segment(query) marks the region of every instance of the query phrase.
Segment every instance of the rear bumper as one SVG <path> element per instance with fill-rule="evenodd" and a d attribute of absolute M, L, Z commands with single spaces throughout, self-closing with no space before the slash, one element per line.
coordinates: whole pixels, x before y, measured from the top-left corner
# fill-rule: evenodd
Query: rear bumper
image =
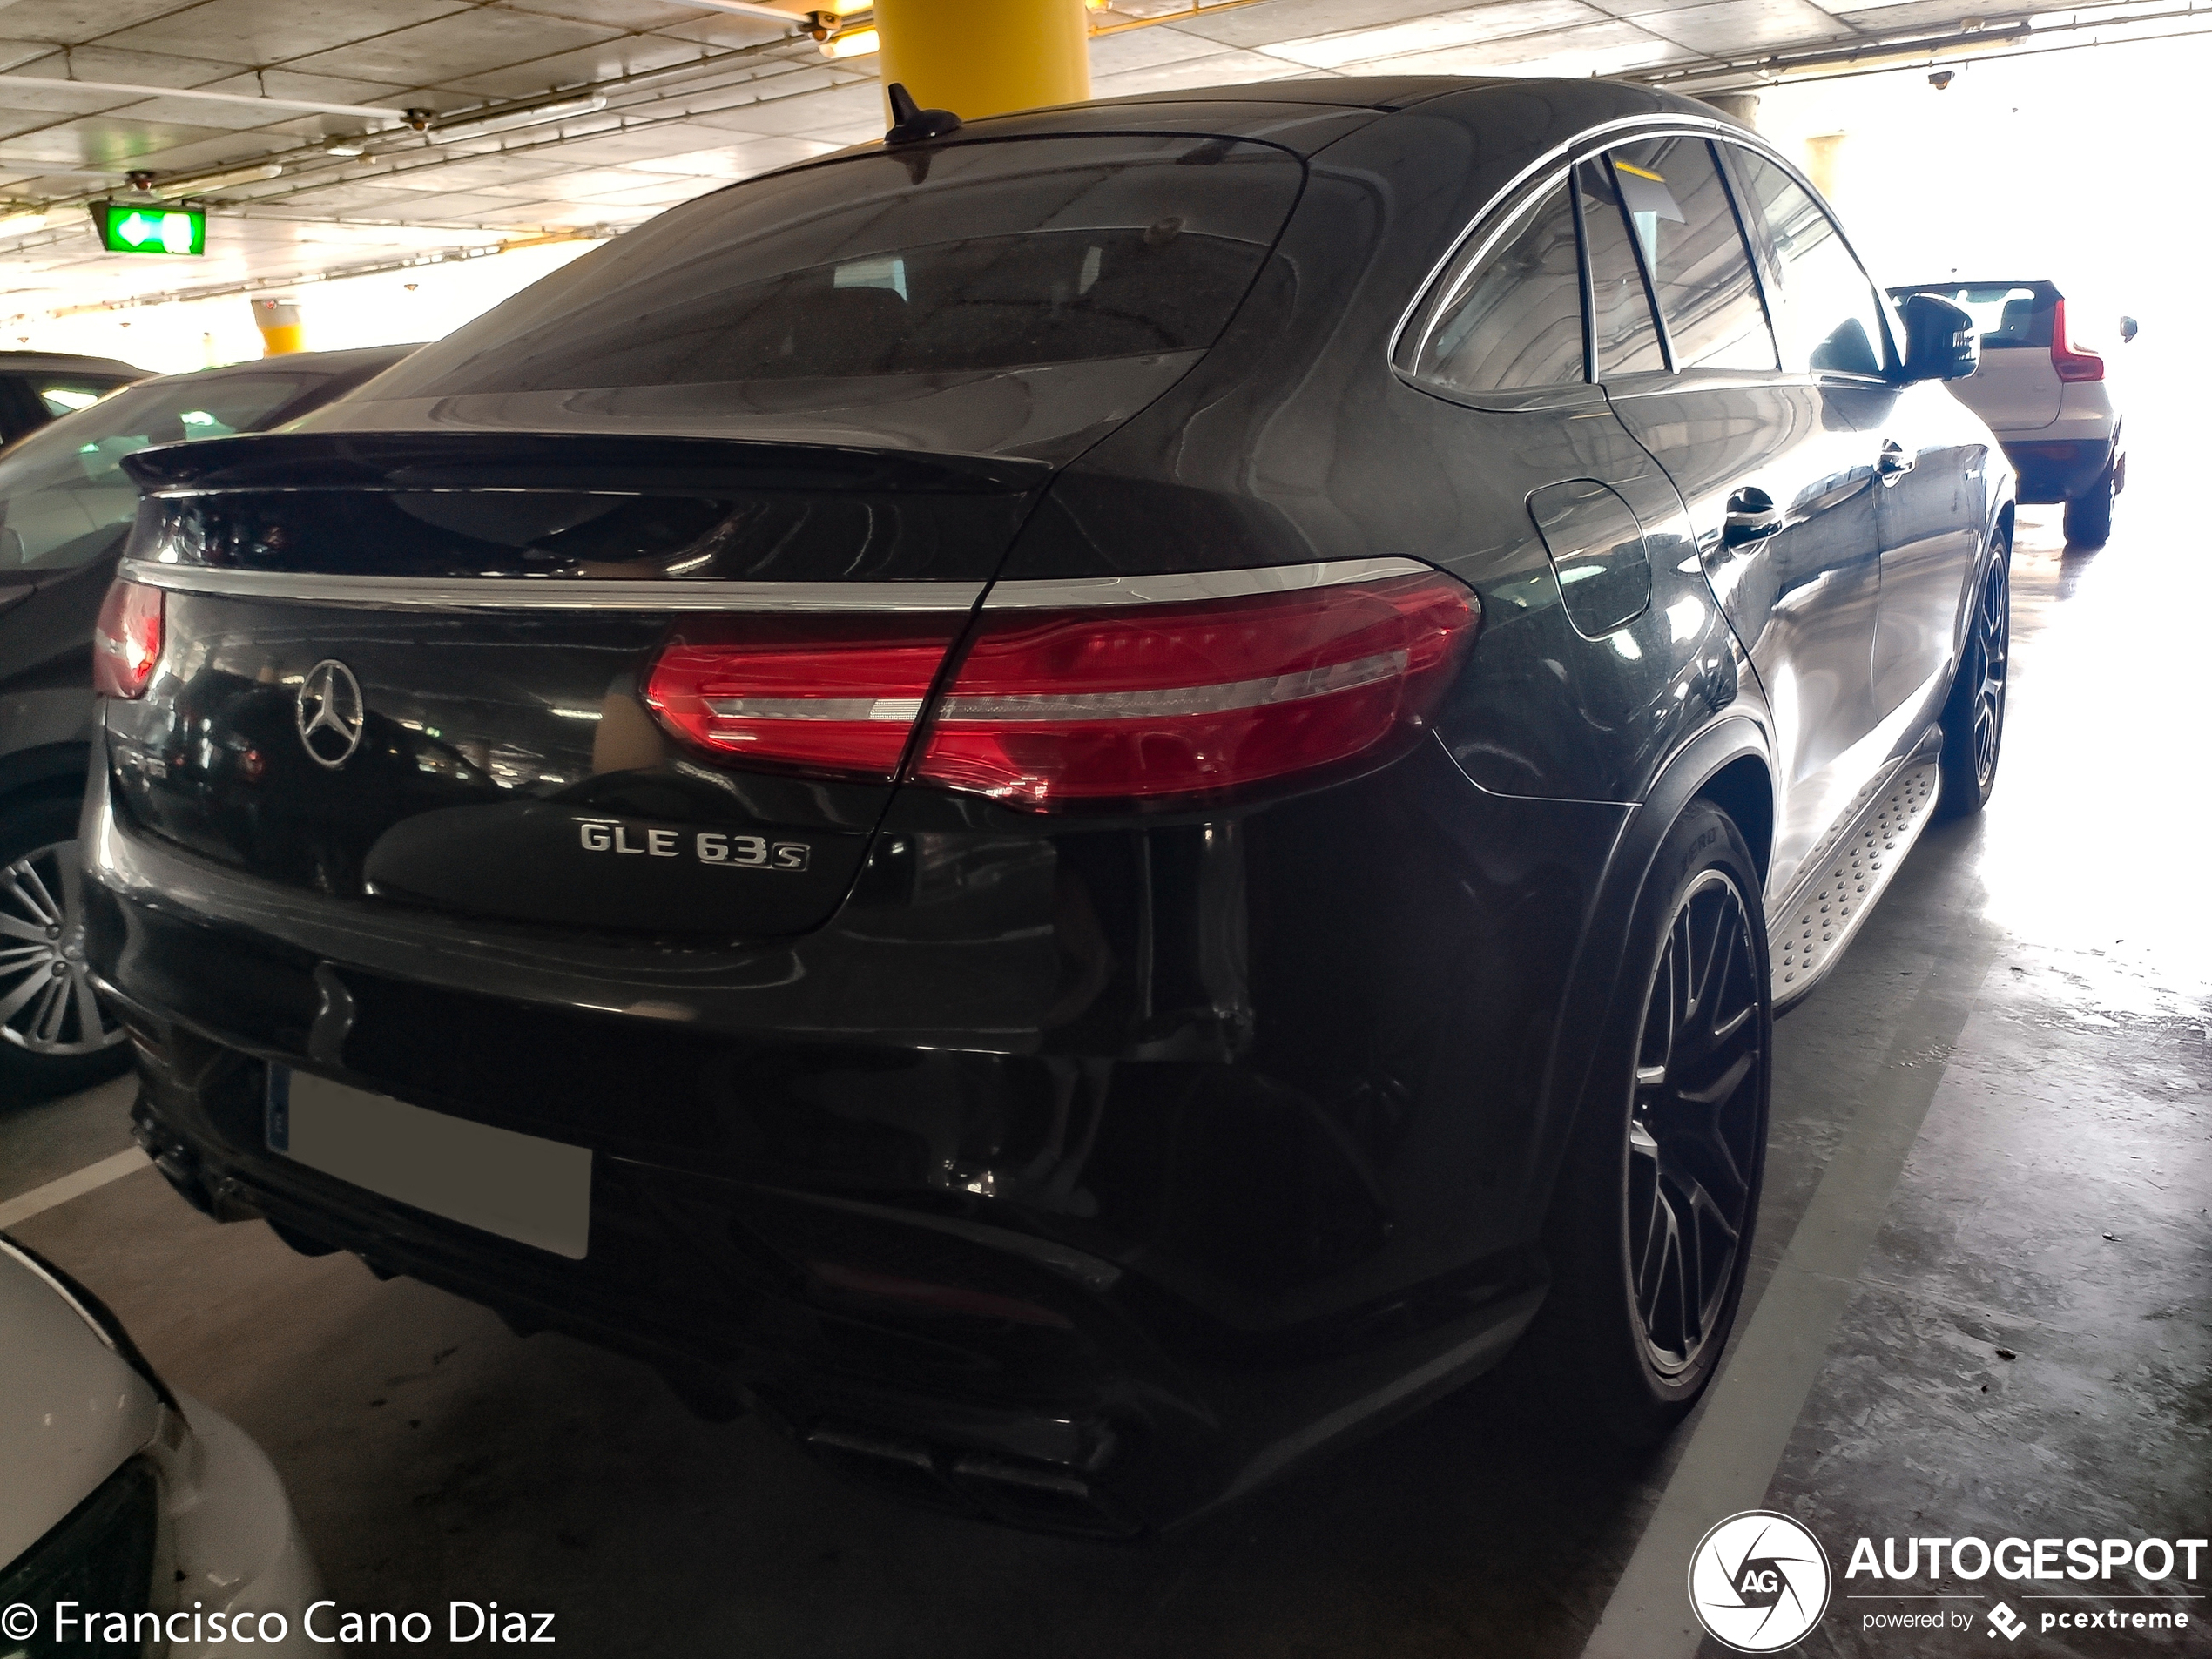
<path fill-rule="evenodd" d="M 1460 865 L 1421 827 L 1425 762 L 1399 769 L 1392 799 L 1299 806 L 1405 829 L 1408 843 L 1341 873 L 1320 915 L 1312 871 L 1277 845 L 1247 857 L 1235 832 L 1204 832 L 1234 868 L 1177 866 L 1190 833 L 1154 832 L 1142 870 L 1160 912 L 1125 936 L 1103 837 L 1032 879 L 1035 850 L 971 844 L 974 930 L 920 927 L 895 907 L 752 953 L 624 967 L 589 940 L 529 948 L 496 928 L 273 888 L 124 829 L 97 796 L 88 820 L 90 954 L 125 1012 L 140 1054 L 139 1137 L 180 1192 L 222 1218 L 266 1217 L 294 1241 L 334 1246 L 496 1308 L 521 1329 L 556 1328 L 647 1360 L 705 1410 L 753 1406 L 818 1454 L 931 1501 L 1020 1523 L 1110 1535 L 1170 1524 L 1454 1387 L 1504 1354 L 1540 1303 L 1548 1092 L 1544 1060 L 1579 934 L 1622 813 L 1607 806 L 1472 799 L 1456 772 L 1433 779 L 1483 858 Z M 575 1263 L 408 1208 L 269 1151 L 260 1101 L 270 1062 L 595 1150 L 591 1251 Z M 1071 949 L 1103 936 L 1107 1006 L 1141 937 L 1150 1017 L 1048 1026 L 1011 1014 L 1066 992 Z M 1078 873 L 1095 900 L 1065 921 Z"/>
<path fill-rule="evenodd" d="M 381 1198 L 268 1151 L 261 1136 L 263 1062 L 134 1005 L 142 1082 L 133 1133 L 180 1194 L 220 1220 L 267 1219 L 293 1240 L 355 1251 L 379 1274 L 411 1276 L 494 1308 L 521 1332 L 554 1328 L 651 1364 L 692 1407 L 713 1417 L 752 1408 L 817 1457 L 911 1498 L 1014 1524 L 1114 1538 L 1170 1524 L 1254 1485 L 1324 1443 L 1386 1422 L 1456 1386 L 1503 1356 L 1540 1305 L 1542 1271 L 1532 1251 L 1511 1251 L 1435 1288 L 1426 1310 L 1402 1298 L 1371 1317 L 1285 1338 L 1223 1329 L 1144 1275 L 1036 1233 L 976 1218 L 976 1206 L 806 1193 L 702 1177 L 647 1160 L 603 1155 L 595 1164 L 590 1255 L 574 1263 Z"/>
<path fill-rule="evenodd" d="M 2018 475 L 2018 500 L 2025 503 L 2053 503 L 2078 497 L 2098 480 L 2114 457 L 2115 443 L 2112 437 L 2062 441 L 2003 442 L 2002 448 Z"/>

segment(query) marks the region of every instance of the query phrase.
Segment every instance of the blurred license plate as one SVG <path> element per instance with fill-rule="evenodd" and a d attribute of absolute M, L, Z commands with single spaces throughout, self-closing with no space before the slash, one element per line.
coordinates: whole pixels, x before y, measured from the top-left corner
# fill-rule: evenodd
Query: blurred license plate
<path fill-rule="evenodd" d="M 268 1071 L 265 1133 L 271 1150 L 344 1181 L 435 1215 L 574 1259 L 585 1258 L 589 1238 L 591 1150 L 439 1113 L 279 1065 Z"/>

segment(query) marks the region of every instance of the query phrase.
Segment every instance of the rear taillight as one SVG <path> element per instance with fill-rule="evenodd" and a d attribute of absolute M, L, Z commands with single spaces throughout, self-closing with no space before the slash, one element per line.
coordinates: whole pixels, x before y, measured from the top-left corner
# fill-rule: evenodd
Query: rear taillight
<path fill-rule="evenodd" d="M 2075 382 L 2101 381 L 2106 375 L 2105 360 L 2095 352 L 2076 347 L 2070 340 L 2064 299 L 2054 301 L 2052 326 L 2051 360 L 2060 381 Z"/>
<path fill-rule="evenodd" d="M 946 653 L 970 613 L 964 610 L 914 616 L 721 616 L 682 626 L 664 649 L 646 679 L 644 698 L 669 728 L 696 745 L 737 759 L 821 775 L 891 780 Z"/>
<path fill-rule="evenodd" d="M 164 594 L 159 589 L 118 579 L 109 588 L 96 624 L 94 643 L 94 689 L 98 694 L 128 699 L 142 697 L 161 654 L 164 630 Z"/>
<path fill-rule="evenodd" d="M 1473 592 L 1452 578 L 1432 573 L 1184 603 L 1027 610 L 994 596 L 944 697 L 934 705 L 914 776 L 1032 811 L 1099 803 L 1175 804 L 1371 758 L 1426 721 L 1474 636 L 1480 615 Z"/>

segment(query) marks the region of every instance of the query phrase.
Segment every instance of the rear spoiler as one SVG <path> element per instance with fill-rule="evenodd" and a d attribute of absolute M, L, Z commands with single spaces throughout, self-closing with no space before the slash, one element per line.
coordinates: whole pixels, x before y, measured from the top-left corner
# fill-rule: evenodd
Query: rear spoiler
<path fill-rule="evenodd" d="M 1022 494 L 1043 487 L 1055 469 L 1043 461 L 891 452 L 861 446 L 616 435 L 406 431 L 243 435 L 158 446 L 124 457 L 123 467 L 141 489 L 156 494 L 301 489 L 408 490 L 512 489 L 572 491 L 677 492 L 855 490 L 867 493 L 984 495 Z"/>

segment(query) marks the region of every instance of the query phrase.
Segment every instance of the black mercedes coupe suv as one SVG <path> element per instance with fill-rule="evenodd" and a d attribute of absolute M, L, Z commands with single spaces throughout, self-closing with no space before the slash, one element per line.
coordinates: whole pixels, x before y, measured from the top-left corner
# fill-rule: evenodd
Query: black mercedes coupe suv
<path fill-rule="evenodd" d="M 1711 1375 L 1736 1309 L 1760 1190 L 1772 1013 L 1832 964 L 1939 803 L 1973 811 L 1993 782 L 2005 691 L 2010 478 L 1986 431 L 1935 381 L 1973 368 L 1970 320 L 1933 298 L 1892 311 L 1802 176 L 1752 134 L 1678 97 L 1602 82 L 1325 79 L 1078 105 L 954 126 L 948 117 L 687 203 L 577 262 L 291 429 L 132 455 L 145 499 L 100 627 L 104 779 L 87 816 L 89 949 L 138 1046 L 140 1139 L 195 1204 L 641 1356 L 708 1413 L 754 1408 L 819 1456 L 921 1498 L 1020 1523 L 1116 1535 L 1184 1518 L 1460 1384 L 1516 1344 L 1594 1423 L 1646 1441 L 1676 1420 Z"/>

